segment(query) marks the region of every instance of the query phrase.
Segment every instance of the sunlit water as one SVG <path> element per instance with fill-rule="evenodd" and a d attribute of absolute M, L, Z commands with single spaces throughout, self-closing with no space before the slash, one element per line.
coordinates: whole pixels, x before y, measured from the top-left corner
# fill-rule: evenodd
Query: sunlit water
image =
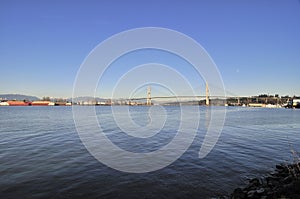
<path fill-rule="evenodd" d="M 148 173 L 136 174 L 121 172 L 108 167 L 97 161 L 85 148 L 77 133 L 73 119 L 71 107 L 0 107 L 0 198 L 209 198 L 227 194 L 237 187 L 243 185 L 248 178 L 265 175 L 272 170 L 277 163 L 292 162 L 291 148 L 300 152 L 300 110 L 284 109 L 273 109 L 233 107 L 227 108 L 226 122 L 221 135 L 216 145 L 208 156 L 200 160 L 198 155 L 206 130 L 209 110 L 204 107 L 200 108 L 201 120 L 197 135 L 189 149 L 175 162 L 163 169 Z M 108 138 L 122 149 L 138 153 L 155 151 L 172 140 L 176 133 L 180 120 L 180 114 L 179 107 L 165 107 L 167 118 L 162 131 L 155 136 L 141 141 L 141 138 L 130 138 L 115 124 L 109 107 L 96 107 L 96 111 L 100 124 Z M 130 107 L 130 113 L 133 120 L 140 126 L 149 124 L 148 107 Z M 119 114 L 125 114 L 120 110 Z"/>

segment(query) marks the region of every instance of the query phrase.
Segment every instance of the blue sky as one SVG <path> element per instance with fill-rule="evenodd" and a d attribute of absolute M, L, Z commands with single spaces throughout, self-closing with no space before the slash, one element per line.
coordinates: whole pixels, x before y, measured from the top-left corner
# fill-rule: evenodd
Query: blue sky
<path fill-rule="evenodd" d="M 39 96 L 68 97 L 72 96 L 73 83 L 80 66 L 91 50 L 104 40 L 117 33 L 133 28 L 148 27 L 162 27 L 172 29 L 183 33 L 191 37 L 203 46 L 217 65 L 223 78 L 224 84 L 228 94 L 243 95 L 249 96 L 264 93 L 286 95 L 300 95 L 299 79 L 300 69 L 300 4 L 298 0 L 230 0 L 224 1 L 220 0 L 200 1 L 193 0 L 183 1 L 136 1 L 132 0 L 126 1 L 117 0 L 103 1 L 30 1 L 0 0 L 0 93 L 19 93 Z M 204 83 L 200 81 L 198 86 L 195 80 L 193 87 L 203 89 Z M 192 72 L 185 76 L 193 78 Z"/>

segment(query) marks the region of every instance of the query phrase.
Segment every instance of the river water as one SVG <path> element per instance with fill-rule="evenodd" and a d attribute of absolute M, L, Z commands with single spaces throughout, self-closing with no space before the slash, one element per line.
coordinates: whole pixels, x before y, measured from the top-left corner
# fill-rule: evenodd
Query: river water
<path fill-rule="evenodd" d="M 200 107 L 200 126 L 193 142 L 186 152 L 177 160 L 165 168 L 155 171 L 144 173 L 129 173 L 116 170 L 101 163 L 89 153 L 80 139 L 75 127 L 72 112 L 72 107 L 0 107 L 0 198 L 140 198 L 210 198 L 229 194 L 234 188 L 244 185 L 248 178 L 264 176 L 273 170 L 276 164 L 293 161 L 291 150 L 300 151 L 300 110 L 233 107 L 227 107 L 225 125 L 217 143 L 211 152 L 205 158 L 200 159 L 198 153 L 204 138 L 207 126 L 206 115 L 209 111 L 207 107 Z M 176 133 L 180 119 L 178 107 L 164 107 L 167 117 L 162 133 L 151 139 L 147 138 L 145 142 L 141 142 L 141 138 L 134 140 L 126 140 L 126 134 L 113 122 L 113 118 L 109 107 L 96 107 L 96 113 L 103 131 L 112 142 L 125 150 L 137 153 L 155 151 L 172 140 Z M 141 126 L 146 125 L 149 121 L 148 113 L 149 107 L 129 107 L 132 119 Z M 122 116 L 122 108 L 116 112 Z M 151 117 L 160 117 L 154 113 Z"/>

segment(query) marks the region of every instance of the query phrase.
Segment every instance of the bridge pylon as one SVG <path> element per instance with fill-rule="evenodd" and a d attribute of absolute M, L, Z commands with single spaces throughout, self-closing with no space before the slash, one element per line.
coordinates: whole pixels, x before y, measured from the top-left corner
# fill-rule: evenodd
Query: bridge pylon
<path fill-rule="evenodd" d="M 147 91 L 147 99 L 146 104 L 147 106 L 151 106 L 151 86 L 148 86 Z"/>
<path fill-rule="evenodd" d="M 206 105 L 209 106 L 210 104 L 209 93 L 209 89 L 208 82 L 206 82 Z"/>

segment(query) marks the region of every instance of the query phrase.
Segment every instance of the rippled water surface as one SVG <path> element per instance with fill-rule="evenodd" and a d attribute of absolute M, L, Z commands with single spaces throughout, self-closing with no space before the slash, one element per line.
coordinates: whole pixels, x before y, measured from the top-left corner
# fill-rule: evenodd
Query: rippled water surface
<path fill-rule="evenodd" d="M 242 185 L 249 178 L 264 175 L 271 171 L 277 163 L 292 161 L 291 148 L 300 152 L 300 110 L 281 109 L 245 108 L 227 108 L 226 121 L 221 135 L 216 145 L 208 156 L 203 159 L 197 157 L 205 134 L 208 121 L 209 109 L 200 107 L 201 120 L 197 135 L 189 149 L 177 160 L 166 168 L 148 173 L 135 174 L 118 171 L 108 167 L 96 160 L 85 148 L 77 133 L 73 119 L 71 107 L 0 107 L 0 198 L 158 198 L 210 198 L 215 196 L 227 194 L 238 186 Z M 138 153 L 156 151 L 171 141 L 176 134 L 180 121 L 180 114 L 179 107 L 164 107 L 167 118 L 161 131 L 154 136 L 146 139 L 130 137 L 117 126 L 112 115 L 109 107 L 95 107 L 99 123 L 108 138 L 122 149 Z M 148 112 L 149 107 L 130 107 L 129 110 L 132 120 L 140 126 L 146 126 L 153 117 L 162 117 L 158 114 L 152 114 L 150 118 Z M 120 115 L 128 113 L 121 109 L 115 113 Z"/>

